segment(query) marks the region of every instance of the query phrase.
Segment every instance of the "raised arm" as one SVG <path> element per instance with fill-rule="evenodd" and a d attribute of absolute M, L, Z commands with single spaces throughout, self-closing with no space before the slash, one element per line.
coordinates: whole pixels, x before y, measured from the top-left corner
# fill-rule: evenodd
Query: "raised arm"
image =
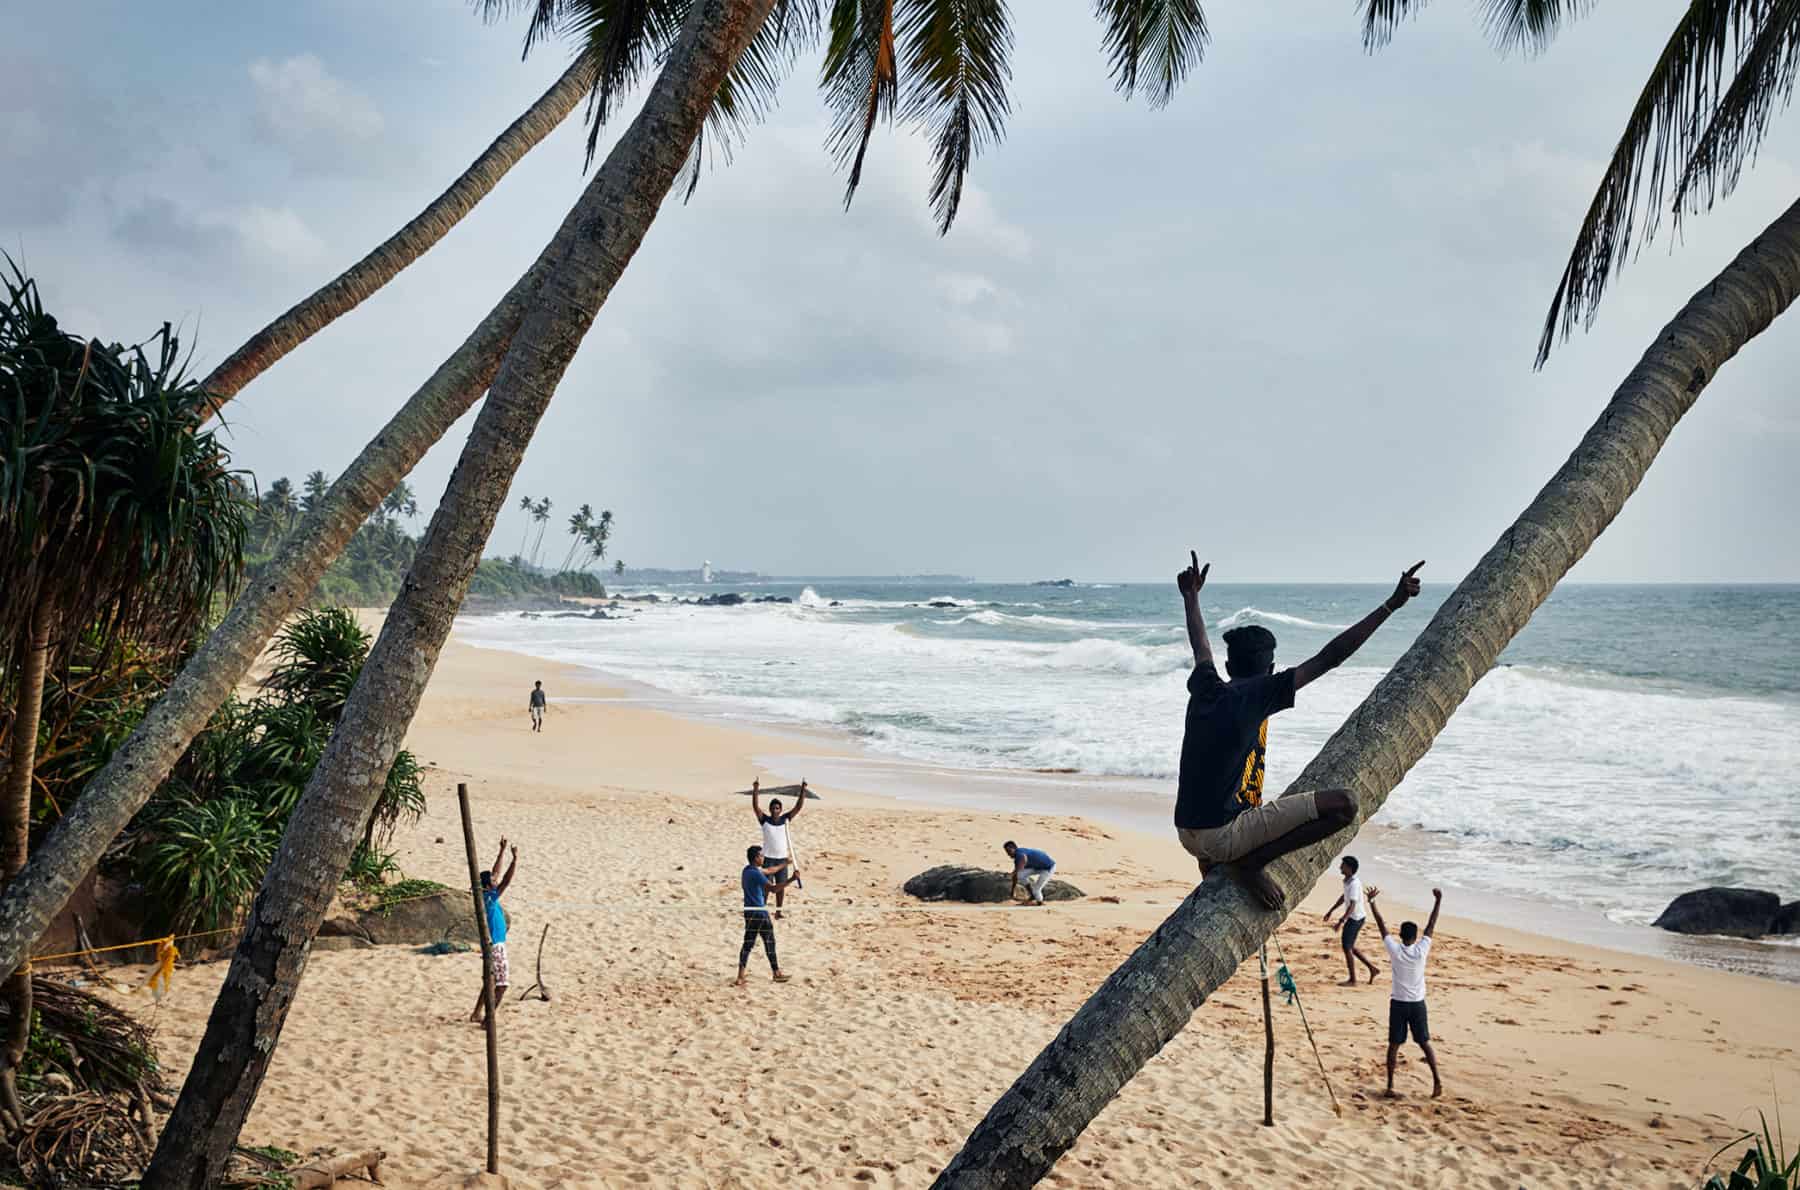
<path fill-rule="evenodd" d="M 1371 890 L 1366 896 L 1368 907 L 1375 919 L 1380 936 L 1386 938 L 1389 933 L 1377 903 L 1375 890 Z"/>
<path fill-rule="evenodd" d="M 496 888 L 496 895 L 503 895 L 514 878 L 518 862 L 518 849 L 514 845 L 511 849 L 511 862 L 504 876 L 499 882 Z M 498 869 L 498 858 L 494 870 Z"/>
<path fill-rule="evenodd" d="M 787 813 L 786 817 L 790 820 L 801 812 L 806 802 L 807 790 L 806 782 L 803 780 L 800 784 L 799 794 L 795 797 L 795 804 Z"/>
<path fill-rule="evenodd" d="M 1426 925 L 1423 932 L 1425 937 L 1432 937 L 1438 920 L 1441 908 L 1442 894 L 1441 890 L 1434 888 L 1432 892 L 1434 904 Z"/>
<path fill-rule="evenodd" d="M 1177 584 L 1183 598 L 1186 626 L 1196 665 L 1212 667 L 1214 663 L 1199 603 L 1199 596 L 1210 568 L 1210 562 L 1203 568 L 1198 562 L 1196 553 L 1190 549 L 1191 566 L 1177 575 Z"/>
<path fill-rule="evenodd" d="M 763 821 L 764 815 L 760 801 L 760 778 L 755 778 L 753 782 L 752 791 L 752 803 L 753 813 L 759 822 Z"/>
<path fill-rule="evenodd" d="M 507 838 L 503 836 L 499 843 L 499 848 L 495 859 L 488 869 L 492 872 L 498 873 L 501 864 L 506 856 L 508 846 L 508 842 Z"/>
<path fill-rule="evenodd" d="M 1393 593 L 1377 608 L 1342 632 L 1316 654 L 1295 668 L 1294 679 L 1296 690 L 1305 686 L 1341 664 L 1356 652 L 1386 619 L 1420 591 L 1420 582 L 1414 575 L 1425 563 L 1420 561 L 1402 574 Z"/>

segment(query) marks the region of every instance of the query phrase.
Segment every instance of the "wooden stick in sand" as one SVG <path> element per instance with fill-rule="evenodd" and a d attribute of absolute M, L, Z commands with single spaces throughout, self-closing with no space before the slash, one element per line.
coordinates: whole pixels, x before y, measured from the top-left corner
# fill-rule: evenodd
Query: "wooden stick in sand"
<path fill-rule="evenodd" d="M 498 1175 L 498 1143 L 500 1094 L 497 1040 L 497 1007 L 491 960 L 491 942 L 481 884 L 467 786 L 459 782 L 457 789 L 481 954 L 484 998 L 488 1093 L 486 1172 Z"/>
<path fill-rule="evenodd" d="M 551 997 L 542 975 L 542 961 L 544 946 L 549 926 L 547 921 L 540 936 L 540 942 L 537 952 L 535 983 L 521 995 L 520 1002 L 530 998 L 534 992 L 538 993 L 538 998 L 545 1002 L 549 1002 Z"/>
<path fill-rule="evenodd" d="M 1265 1050 L 1263 1086 L 1264 1092 L 1264 1126 L 1274 1126 L 1272 1106 L 1275 1041 L 1272 1020 L 1271 998 L 1267 960 L 1267 947 L 1265 942 L 1260 951 L 1262 1009 L 1265 1028 Z"/>

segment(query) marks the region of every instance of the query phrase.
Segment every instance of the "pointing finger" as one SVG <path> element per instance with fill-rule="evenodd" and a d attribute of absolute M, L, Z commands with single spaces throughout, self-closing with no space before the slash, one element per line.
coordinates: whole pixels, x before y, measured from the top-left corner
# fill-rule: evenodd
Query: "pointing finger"
<path fill-rule="evenodd" d="M 1405 577 L 1411 578 L 1425 564 L 1424 560 L 1420 560 L 1405 572 Z"/>
<path fill-rule="evenodd" d="M 1197 558 L 1197 553 L 1191 549 L 1190 554 L 1191 566 L 1197 574 L 1199 570 L 1199 564 Z"/>

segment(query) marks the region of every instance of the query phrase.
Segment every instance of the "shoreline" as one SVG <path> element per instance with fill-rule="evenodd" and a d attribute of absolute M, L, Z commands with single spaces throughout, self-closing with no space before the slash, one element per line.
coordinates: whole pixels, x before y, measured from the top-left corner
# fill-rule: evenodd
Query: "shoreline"
<path fill-rule="evenodd" d="M 511 656 L 538 666 L 555 666 L 573 680 L 604 692 L 577 698 L 632 706 L 696 723 L 729 725 L 796 742 L 795 750 L 772 749 L 755 755 L 756 763 L 789 782 L 814 777 L 814 782 L 930 809 L 1053 816 L 1079 813 L 1176 850 L 1168 821 L 1173 793 L 1143 778 L 1083 773 L 1050 773 L 1006 768 L 980 769 L 916 760 L 877 751 L 842 729 L 723 714 L 706 703 L 580 663 L 542 658 L 514 649 L 462 642 L 466 647 Z M 1359 832 L 1357 847 L 1383 865 L 1385 887 L 1425 904 L 1434 885 L 1451 890 L 1469 920 L 1544 939 L 1574 942 L 1623 955 L 1646 957 L 1800 985 L 1800 942 L 1685 935 L 1613 919 L 1594 909 L 1515 895 L 1457 882 L 1453 877 L 1423 875 L 1440 846 L 1432 832 L 1396 827 L 1372 819 Z M 1084 799 L 1077 810 L 1069 801 L 1048 796 L 1050 790 L 1072 790 Z"/>

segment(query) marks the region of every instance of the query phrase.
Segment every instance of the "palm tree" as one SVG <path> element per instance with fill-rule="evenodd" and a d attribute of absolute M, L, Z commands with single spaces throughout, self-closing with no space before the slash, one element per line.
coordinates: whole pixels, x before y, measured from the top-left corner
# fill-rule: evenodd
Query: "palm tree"
<path fill-rule="evenodd" d="M 298 511 L 298 505 L 292 482 L 285 475 L 273 481 L 264 496 L 263 504 L 269 511 L 272 520 L 279 520 L 281 527 L 281 533 L 285 533 L 291 530 L 294 518 Z"/>
<path fill-rule="evenodd" d="M 602 511 L 601 516 L 589 524 L 582 535 L 582 541 L 585 548 L 582 568 L 584 569 L 604 559 L 613 524 L 613 515 L 610 510 Z"/>
<path fill-rule="evenodd" d="M 419 507 L 414 491 L 406 481 L 401 481 L 383 500 L 381 510 L 388 519 L 403 517 L 410 520 L 418 515 Z"/>
<path fill-rule="evenodd" d="M 614 569 L 615 576 L 622 577 L 626 570 L 626 563 L 622 560 L 615 560 Z"/>
<path fill-rule="evenodd" d="M 531 516 L 534 506 L 534 501 L 527 495 L 521 495 L 517 508 L 525 514 L 525 526 L 522 534 L 520 550 L 518 556 L 522 566 L 524 562 L 526 544 L 529 539 L 531 524 Z"/>
<path fill-rule="evenodd" d="M 232 587 L 239 573 L 250 510 L 215 434 L 200 430 L 212 412 L 206 392 L 181 374 L 179 344 L 166 323 L 154 340 L 156 355 L 70 336 L 43 308 L 35 284 L 14 269 L 0 313 L 0 529 L 0 661 L 13 710 L 4 787 L 0 792 L 0 872 L 10 881 L 26 863 L 45 672 L 86 632 L 106 658 L 125 640 L 150 650 L 174 648 L 187 640 L 220 590 Z M 20 966 L 6 984 L 12 1024 L 0 1056 L 0 1106 L 22 1126 L 13 1079 L 25 1050 L 31 1016 L 31 976 Z"/>
<path fill-rule="evenodd" d="M 302 512 L 309 515 L 321 504 L 331 487 L 332 481 L 321 469 L 310 472 L 304 481 L 304 495 L 301 500 L 300 505 Z"/>
<path fill-rule="evenodd" d="M 562 226 L 570 238 L 536 293 L 495 376 L 402 592 L 394 604 L 336 730 L 292 816 L 275 859 L 266 873 L 186 1082 L 144 1178 L 145 1185 L 205 1187 L 221 1173 L 268 1067 L 336 880 L 347 864 L 398 748 L 398 736 L 412 716 L 529 439 L 587 329 L 642 240 L 699 134 L 714 96 L 775 0 L 694 0 L 640 113 L 614 146 Z M 312 866 L 340 854 L 330 880 L 322 881 Z M 9 923 L 0 922 L 0 943 L 10 946 Z"/>
<path fill-rule="evenodd" d="M 1729 195 L 1759 148 L 1775 108 L 1789 104 L 1800 72 L 1800 5 L 1791 0 L 1690 0 L 1632 107 L 1585 217 L 1553 296 L 1539 340 L 1537 362 L 1541 368 L 1558 338 L 1566 339 L 1578 325 L 1590 325 L 1608 281 L 1623 268 L 1640 224 L 1646 241 L 1654 237 L 1666 208 L 1678 233 L 1682 217 L 1709 209 L 1717 199 Z M 1569 21 L 1591 10 L 1591 0 L 1489 0 L 1488 29 L 1499 50 L 1542 50 Z M 1389 43 L 1400 21 L 1424 6 L 1426 0 L 1363 0 L 1364 42 L 1371 50 Z"/>
<path fill-rule="evenodd" d="M 562 564 L 559 569 L 559 573 L 568 571 L 577 549 L 583 545 L 593 517 L 591 505 L 585 503 L 568 519 L 568 531 L 571 537 L 571 542 Z"/>
<path fill-rule="evenodd" d="M 533 506 L 531 513 L 532 521 L 538 526 L 537 535 L 532 545 L 531 564 L 534 569 L 538 568 L 543 537 L 553 504 L 549 498 L 543 498 Z"/>
<path fill-rule="evenodd" d="M 586 59 L 580 58 L 517 120 L 506 129 L 436 200 L 361 260 L 256 333 L 208 374 L 202 385 L 221 407 L 259 374 L 336 319 L 356 307 L 432 247 L 498 184 L 507 171 L 560 124 L 590 87 L 593 71 Z"/>

